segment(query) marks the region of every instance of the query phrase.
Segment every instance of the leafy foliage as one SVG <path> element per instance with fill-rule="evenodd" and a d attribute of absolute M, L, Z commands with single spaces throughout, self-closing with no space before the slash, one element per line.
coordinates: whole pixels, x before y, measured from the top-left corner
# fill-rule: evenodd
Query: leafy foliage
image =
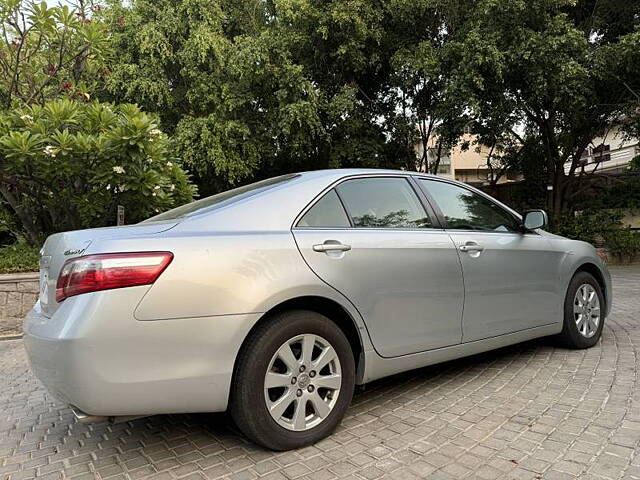
<path fill-rule="evenodd" d="M 464 124 L 461 99 L 445 89 L 448 84 L 445 27 L 455 15 L 446 16 L 458 2 L 437 0 L 374 2 L 361 0 L 320 2 L 282 0 L 275 2 L 191 0 L 135 0 L 129 8 L 115 3 L 105 13 L 105 21 L 112 26 L 119 60 L 112 68 L 107 84 L 114 100 L 140 102 L 144 109 L 158 113 L 170 132 L 176 134 L 177 153 L 194 172 L 205 193 L 254 178 L 298 170 L 334 167 L 400 167 L 413 169 L 428 166 L 416 161 L 414 147 L 419 140 L 426 145 L 437 126 L 440 138 L 454 144 Z"/>
<path fill-rule="evenodd" d="M 147 110 L 157 112 L 171 133 L 175 133 L 177 153 L 198 177 L 206 193 L 252 178 L 258 169 L 267 170 L 281 158 L 288 163 L 288 170 L 309 166 L 314 154 L 308 149 L 309 143 L 323 134 L 318 114 L 319 95 L 317 89 L 292 59 L 289 44 L 293 39 L 264 29 L 266 12 L 249 8 L 248 4 L 235 5 L 207 0 L 161 1 L 139 0 L 130 8 L 114 5 L 107 13 L 114 30 L 114 45 L 120 53 L 119 62 L 113 66 L 107 84 L 117 100 L 138 102 Z"/>
<path fill-rule="evenodd" d="M 3 35 L 0 45 L 0 103 L 7 109 L 15 103 L 29 104 L 42 103 L 49 99 L 64 96 L 87 100 L 93 91 L 100 90 L 100 78 L 104 73 L 104 64 L 110 53 L 110 42 L 104 25 L 91 18 L 91 12 L 82 1 L 76 9 L 68 3 L 50 7 L 44 2 L 40 3 L 30 0 L 1 0 L 0 5 L 0 23 Z"/>
<path fill-rule="evenodd" d="M 598 210 L 584 210 L 578 214 L 569 216 L 562 217 L 555 222 L 555 233 L 570 238 L 587 242 L 596 245 L 602 245 L 605 236 L 610 232 L 621 228 L 621 215 L 610 211 Z"/>
<path fill-rule="evenodd" d="M 606 0 L 602 2 L 565 0 L 550 2 L 546 0 L 481 0 L 474 3 L 464 30 L 452 48 L 458 59 L 453 73 L 460 85 L 460 90 L 467 93 L 474 116 L 491 136 L 508 134 L 511 140 L 525 148 L 528 137 L 539 143 L 541 155 L 536 162 L 543 168 L 546 184 L 553 187 L 547 201 L 548 206 L 557 216 L 569 209 L 575 189 L 575 179 L 586 174 L 579 159 L 595 137 L 603 133 L 608 124 L 628 112 L 627 106 L 640 96 L 634 95 L 640 76 L 640 64 L 637 60 L 640 42 L 637 29 L 640 6 L 636 1 L 623 6 L 615 0 Z M 635 12 L 628 16 L 618 14 L 620 9 Z M 524 136 L 513 130 L 518 124 Z"/>
<path fill-rule="evenodd" d="M 127 222 L 139 221 L 151 215 L 191 200 L 195 191 L 178 162 L 172 155 L 169 140 L 158 128 L 155 120 L 132 105 L 114 105 L 94 102 L 84 103 L 65 99 L 48 102 L 43 106 L 33 106 L 6 112 L 0 116 L 0 152 L 2 163 L 3 194 L 20 219 L 34 244 L 46 234 L 57 231 L 115 224 L 116 205 L 124 205 Z"/>
<path fill-rule="evenodd" d="M 39 247 L 33 247 L 23 243 L 14 243 L 16 244 L 0 247 L 0 274 L 7 273 L 13 273 L 37 271 L 39 268 Z"/>
<path fill-rule="evenodd" d="M 583 211 L 572 217 L 563 217 L 556 224 L 556 233 L 574 239 L 585 241 L 597 246 L 605 246 L 610 254 L 624 261 L 632 261 L 640 252 L 640 233 L 623 226 L 621 222 L 622 215 L 617 210 L 595 210 L 591 209 Z"/>
<path fill-rule="evenodd" d="M 437 170 L 440 158 L 470 130 L 474 137 L 463 149 L 486 145 L 492 153 L 487 160 L 492 186 L 510 170 L 523 173 L 527 182 L 513 197 L 522 205 L 540 206 L 545 202 L 557 219 L 579 206 L 587 172 L 580 165 L 582 153 L 609 122 L 623 118 L 629 136 L 640 133 L 640 3 L 636 0 L 360 0 L 273 0 L 109 0 L 51 7 L 31 0 L 0 0 L 0 20 L 5 36 L 0 42 L 0 104 L 4 106 L 0 171 L 1 207 L 16 213 L 30 243 L 49 231 L 112 223 L 116 203 L 127 202 L 128 221 L 179 202 L 164 186 L 173 184 L 189 198 L 190 187 L 167 150 L 168 137 L 163 134 L 153 146 L 165 145 L 163 152 L 150 155 L 170 162 L 178 169 L 170 181 L 159 169 L 144 173 L 138 162 L 152 149 L 146 142 L 124 145 L 156 122 L 172 138 L 171 152 L 193 173 L 203 195 L 264 177 L 294 171 L 334 167 L 376 167 Z M 56 106 L 62 118 L 82 109 L 81 102 L 135 103 L 155 116 L 152 120 L 134 107 L 92 103 L 66 123 L 38 126 L 51 99 L 70 98 L 72 107 Z M 59 193 L 69 207 L 52 204 L 50 192 Z M 104 111 L 90 126 L 87 114 L 92 108 Z M 107 140 L 119 125 L 119 141 Z M 93 125 L 105 121 L 107 128 L 99 132 Z M 421 144 L 423 155 L 416 159 L 415 146 Z M 91 165 L 91 175 L 77 165 Z M 33 117 L 33 126 L 18 117 Z"/>
<path fill-rule="evenodd" d="M 624 261 L 634 261 L 640 254 L 640 233 L 629 228 L 622 228 L 606 232 L 604 242 L 611 254 Z"/>

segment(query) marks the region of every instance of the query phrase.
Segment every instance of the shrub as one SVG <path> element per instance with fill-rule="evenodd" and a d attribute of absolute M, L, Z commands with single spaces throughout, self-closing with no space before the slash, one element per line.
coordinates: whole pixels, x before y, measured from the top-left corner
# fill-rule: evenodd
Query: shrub
<path fill-rule="evenodd" d="M 602 246 L 606 236 L 610 231 L 621 229 L 621 214 L 603 210 L 585 210 L 574 215 L 566 215 L 559 218 L 554 221 L 553 228 L 554 233 L 573 239 L 585 241 L 596 246 Z"/>
<path fill-rule="evenodd" d="M 640 234 L 627 228 L 622 228 L 607 232 L 604 237 L 604 241 L 607 248 L 612 256 L 617 257 L 620 261 L 627 262 L 633 261 L 640 253 Z"/>
<path fill-rule="evenodd" d="M 48 102 L 43 106 L 32 106 L 0 114 L 0 192 L 18 217 L 27 240 L 35 245 L 52 232 L 115 224 L 117 205 L 125 206 L 126 223 L 132 223 L 191 200 L 196 191 L 177 159 L 172 157 L 169 138 L 158 129 L 155 119 L 133 105 L 114 105 L 106 103 L 85 103 L 65 99 Z"/>
<path fill-rule="evenodd" d="M 640 253 L 640 234 L 622 225 L 621 221 L 622 215 L 618 212 L 607 210 L 585 210 L 574 216 L 564 216 L 555 222 L 554 232 L 565 237 L 585 241 L 599 247 L 605 246 L 611 255 L 621 261 L 633 261 Z"/>
<path fill-rule="evenodd" d="M 5 273 L 12 273 L 36 271 L 39 269 L 39 252 L 38 248 L 30 246 L 24 243 L 17 243 L 9 246 L 0 247 L 0 274 Z"/>

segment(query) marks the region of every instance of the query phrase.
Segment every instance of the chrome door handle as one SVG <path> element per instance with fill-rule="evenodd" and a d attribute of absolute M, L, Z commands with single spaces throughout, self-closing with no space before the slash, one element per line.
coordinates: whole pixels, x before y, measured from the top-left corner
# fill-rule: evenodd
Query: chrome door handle
<path fill-rule="evenodd" d="M 313 250 L 317 252 L 340 251 L 344 252 L 351 250 L 351 246 L 339 243 L 330 243 L 324 242 L 326 243 L 313 245 Z"/>
<path fill-rule="evenodd" d="M 467 244 L 459 246 L 459 250 L 465 252 L 480 252 L 484 250 L 484 247 L 480 245 L 476 244 Z"/>

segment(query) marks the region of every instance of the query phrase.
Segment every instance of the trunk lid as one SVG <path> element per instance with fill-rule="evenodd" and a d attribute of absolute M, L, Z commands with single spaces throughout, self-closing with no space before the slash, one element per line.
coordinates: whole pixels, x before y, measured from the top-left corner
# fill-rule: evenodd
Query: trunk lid
<path fill-rule="evenodd" d="M 133 225 L 82 230 L 58 233 L 48 237 L 40 253 L 40 290 L 39 297 L 42 313 L 49 318 L 57 309 L 59 305 L 55 298 L 57 278 L 65 262 L 73 258 L 86 255 L 91 244 L 97 240 L 140 236 L 161 233 L 174 227 L 178 222 L 174 221 L 154 222 Z M 90 252 L 94 253 L 108 253 L 106 252 Z"/>

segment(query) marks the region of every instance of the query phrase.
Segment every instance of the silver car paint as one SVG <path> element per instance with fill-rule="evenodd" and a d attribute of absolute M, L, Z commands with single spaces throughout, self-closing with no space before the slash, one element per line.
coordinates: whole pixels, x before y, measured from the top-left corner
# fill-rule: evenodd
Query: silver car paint
<path fill-rule="evenodd" d="M 149 287 L 133 287 L 124 289 L 90 293 L 66 299 L 51 318 L 44 317 L 37 304 L 25 319 L 24 341 L 33 371 L 55 397 L 93 415 L 118 416 L 180 412 L 221 411 L 226 409 L 231 373 L 239 347 L 252 326 L 259 320 L 260 314 L 233 315 L 150 322 L 136 321 L 131 312 Z"/>
<path fill-rule="evenodd" d="M 534 233 L 455 232 L 451 230 L 450 235 L 457 247 L 472 242 L 485 248 L 481 253 L 460 252 L 465 284 L 465 309 L 463 317 L 463 342 L 473 341 L 554 323 L 561 317 L 564 295 L 558 284 L 558 273 L 552 266 L 557 264 L 561 254 L 551 249 L 549 239 Z"/>
<path fill-rule="evenodd" d="M 295 229 L 294 234 L 301 252 L 310 268 L 328 284 L 333 286 L 353 302 L 366 321 L 367 328 L 377 352 L 383 357 L 393 357 L 458 344 L 462 338 L 461 318 L 464 301 L 464 288 L 459 258 L 452 240 L 443 230 L 431 229 L 350 229 Z M 336 241 L 351 246 L 352 250 L 336 255 L 332 252 L 315 252 L 312 245 Z"/>
<path fill-rule="evenodd" d="M 387 294 L 383 307 L 378 296 L 362 294 L 359 299 L 348 294 L 361 288 L 362 272 L 346 270 L 342 286 L 323 281 L 304 261 L 312 253 L 304 250 L 323 232 L 293 229 L 294 220 L 325 188 L 349 176 L 392 174 L 403 175 L 408 173 L 378 170 L 331 170 L 310 172 L 266 192 L 176 221 L 148 222 L 126 227 L 94 229 L 50 236 L 43 249 L 43 257 L 48 257 L 45 312 L 39 302 L 25 320 L 25 344 L 36 374 L 54 394 L 92 415 L 133 415 L 172 412 L 220 411 L 226 408 L 235 357 L 250 330 L 268 311 L 285 300 L 315 295 L 339 303 L 352 319 L 360 336 L 363 352 L 357 381 L 361 383 L 412 368 L 474 353 L 535 337 L 560 332 L 562 315 L 549 312 L 549 326 L 517 325 L 519 331 L 478 341 L 459 343 L 463 320 L 454 313 L 460 311 L 459 265 L 444 274 L 444 286 L 421 273 L 412 275 L 416 279 L 428 282 L 454 304 L 439 303 L 435 309 L 453 317 L 451 328 L 437 316 L 425 317 L 437 321 L 435 336 L 431 339 L 414 305 L 406 305 L 408 296 L 414 301 L 418 298 L 418 291 L 395 289 Z M 172 250 L 175 260 L 152 286 L 89 293 L 55 303 L 54 289 L 57 275 L 65 260 L 74 256 L 121 251 Z M 562 296 L 576 268 L 585 263 L 593 264 L 603 273 L 609 310 L 611 305 L 610 275 L 590 245 L 539 232 L 558 261 L 528 266 L 545 278 L 556 278 L 548 290 L 536 285 L 546 299 Z M 404 239 L 419 256 L 418 243 L 447 252 L 446 232 L 438 229 L 418 234 L 421 240 Z M 399 330 L 383 323 L 385 313 L 420 335 L 403 343 Z M 443 260 L 432 260 L 425 254 L 421 262 L 413 262 L 423 268 L 442 268 L 449 263 Z M 375 246 L 375 236 L 371 231 L 354 243 L 354 250 L 345 253 L 344 259 L 355 256 L 355 243 L 362 241 L 370 247 Z M 375 268 L 365 253 L 355 260 L 372 276 Z M 494 300 L 508 304 L 504 308 L 518 308 L 518 295 L 503 296 Z M 491 326 L 491 314 L 486 310 L 476 319 Z M 311 263 L 323 263 L 327 254 L 316 252 Z M 411 251 L 402 249 L 403 262 L 409 269 Z M 485 294 L 500 294 L 500 292 L 485 288 Z M 402 279 L 408 288 L 411 274 Z M 379 315 L 373 322 L 368 316 L 373 312 Z M 514 265 L 503 264 L 506 274 Z M 457 345 L 445 347 L 458 336 Z"/>

